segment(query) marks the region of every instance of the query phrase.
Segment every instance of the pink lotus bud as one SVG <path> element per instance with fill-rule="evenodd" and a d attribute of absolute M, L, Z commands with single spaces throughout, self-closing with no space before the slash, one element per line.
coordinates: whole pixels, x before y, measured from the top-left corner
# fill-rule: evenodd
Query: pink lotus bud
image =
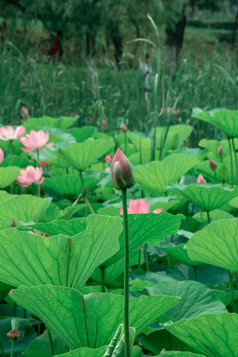
<path fill-rule="evenodd" d="M 121 129 L 123 132 L 127 132 L 128 130 L 128 128 L 126 124 L 123 124 L 121 128 Z"/>
<path fill-rule="evenodd" d="M 12 290 L 11 289 L 8 293 L 9 297 L 12 293 Z"/>
<path fill-rule="evenodd" d="M 210 160 L 209 163 L 210 169 L 214 171 L 218 168 L 217 167 L 216 163 L 212 160 Z"/>
<path fill-rule="evenodd" d="M 20 337 L 20 332 L 16 330 L 11 330 L 11 331 L 7 333 L 7 335 L 10 339 L 15 341 L 19 339 Z"/>
<path fill-rule="evenodd" d="M 102 120 L 102 126 L 105 127 L 107 126 L 107 122 L 104 118 L 104 120 Z"/>
<path fill-rule="evenodd" d="M 22 105 L 21 111 L 21 115 L 24 116 L 28 115 L 28 110 L 23 106 Z"/>
<path fill-rule="evenodd" d="M 12 217 L 11 223 L 11 227 L 16 227 L 17 226 L 16 222 Z"/>
<path fill-rule="evenodd" d="M 122 151 L 118 148 L 115 155 L 114 156 L 111 167 L 111 179 L 114 186 L 118 190 L 132 187 L 134 181 L 133 170 L 132 172 L 132 167 L 129 161 Z"/>
<path fill-rule="evenodd" d="M 204 177 L 200 174 L 199 175 L 197 179 L 197 184 L 206 184 L 207 182 Z"/>
<path fill-rule="evenodd" d="M 221 145 L 219 145 L 218 149 L 218 153 L 221 157 L 223 155 L 224 151 Z"/>
<path fill-rule="evenodd" d="M 4 153 L 2 149 L 0 147 L 0 165 L 4 159 Z"/>

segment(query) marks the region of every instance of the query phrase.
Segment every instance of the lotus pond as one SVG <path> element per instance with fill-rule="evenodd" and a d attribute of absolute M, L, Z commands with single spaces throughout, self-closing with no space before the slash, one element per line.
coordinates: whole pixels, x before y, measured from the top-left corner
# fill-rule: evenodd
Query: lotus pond
<path fill-rule="evenodd" d="M 52 117 L 31 118 L 24 110 L 21 126 L 0 128 L 0 317 L 0 356 L 49 357 L 53 356 L 72 357 L 138 357 L 143 356 L 210 357 L 238 357 L 238 156 L 238 111 L 219 109 L 208 111 L 194 109 L 193 117 L 216 129 L 217 140 L 202 139 L 197 147 L 188 147 L 188 140 L 193 130 L 192 126 L 181 124 L 154 128 L 148 134 L 129 131 L 126 126 L 112 130 L 104 120 L 100 127 L 89 126 L 78 127 L 78 117 Z"/>

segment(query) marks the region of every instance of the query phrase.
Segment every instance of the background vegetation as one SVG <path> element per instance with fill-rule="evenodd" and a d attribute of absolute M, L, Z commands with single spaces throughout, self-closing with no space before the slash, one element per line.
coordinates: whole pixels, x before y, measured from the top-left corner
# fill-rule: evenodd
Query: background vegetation
<path fill-rule="evenodd" d="M 0 7 L 2 16 L 0 24 L 1 51 L 0 72 L 0 120 L 3 124 L 10 123 L 19 123 L 21 106 L 26 106 L 31 116 L 51 115 L 56 116 L 78 113 L 80 117 L 79 124 L 100 124 L 103 118 L 107 119 L 110 127 L 118 127 L 125 121 L 131 129 L 148 131 L 155 120 L 157 126 L 168 122 L 166 107 L 175 106 L 180 109 L 180 114 L 169 121 L 191 123 L 191 111 L 194 106 L 208 109 L 216 107 L 225 107 L 236 110 L 238 76 L 237 63 L 236 34 L 238 15 L 236 2 L 232 0 L 227 1 L 211 0 L 186 0 L 172 1 L 158 0 L 141 1 L 87 0 L 49 1 L 1 0 Z M 138 67 L 147 52 L 151 55 L 153 79 L 157 81 L 150 93 L 144 93 L 143 79 Z M 195 133 L 203 129 L 193 122 Z M 49 56 L 51 50 L 56 50 L 56 54 Z"/>

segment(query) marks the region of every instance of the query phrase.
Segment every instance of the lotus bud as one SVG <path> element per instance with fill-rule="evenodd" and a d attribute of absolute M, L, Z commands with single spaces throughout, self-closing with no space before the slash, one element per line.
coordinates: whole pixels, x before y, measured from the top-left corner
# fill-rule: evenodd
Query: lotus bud
<path fill-rule="evenodd" d="M 107 126 L 107 122 L 104 118 L 104 120 L 102 120 L 102 126 L 105 127 Z"/>
<path fill-rule="evenodd" d="M 17 225 L 15 220 L 13 219 L 15 218 L 12 218 L 11 223 L 11 227 L 16 227 Z"/>
<path fill-rule="evenodd" d="M 111 179 L 114 186 L 118 190 L 132 187 L 134 181 L 133 170 L 132 172 L 132 167 L 129 161 L 122 151 L 118 148 L 115 155 L 114 156 L 111 167 Z"/>
<path fill-rule="evenodd" d="M 200 174 L 199 175 L 197 179 L 197 184 L 206 184 L 207 182 L 204 177 Z"/>
<path fill-rule="evenodd" d="M 20 332 L 16 330 L 12 330 L 8 332 L 7 335 L 10 339 L 15 341 L 19 339 L 20 337 Z"/>
<path fill-rule="evenodd" d="M 218 149 L 218 153 L 221 157 L 223 155 L 224 151 L 222 146 L 220 145 L 219 145 Z"/>
<path fill-rule="evenodd" d="M 121 128 L 121 129 L 123 132 L 127 132 L 128 130 L 128 128 L 126 124 L 123 124 Z"/>
<path fill-rule="evenodd" d="M 210 169 L 214 171 L 218 168 L 217 167 L 216 163 L 212 160 L 210 160 L 209 163 Z"/>

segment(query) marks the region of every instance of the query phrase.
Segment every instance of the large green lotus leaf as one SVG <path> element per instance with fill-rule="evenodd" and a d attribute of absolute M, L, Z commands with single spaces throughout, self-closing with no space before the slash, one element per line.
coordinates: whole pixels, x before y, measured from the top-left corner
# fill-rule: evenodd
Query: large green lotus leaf
<path fill-rule="evenodd" d="M 73 350 L 73 351 L 55 356 L 55 357 L 59 356 L 57 357 L 103 357 L 105 352 L 106 352 L 107 346 L 103 346 L 101 347 L 96 349 L 84 347 L 77 349 Z M 49 357 L 50 357 L 53 355 L 51 354 Z M 31 357 L 33 356 L 28 356 Z"/>
<path fill-rule="evenodd" d="M 230 219 L 234 218 L 232 214 L 229 213 L 224 211 L 221 209 L 217 209 L 215 210 L 214 210 L 209 213 L 211 222 L 212 221 L 216 221 L 222 219 Z M 207 223 L 207 214 L 208 213 L 200 211 L 202 212 L 198 212 L 192 217 L 195 219 L 199 222 L 202 223 Z"/>
<path fill-rule="evenodd" d="M 229 141 L 227 140 L 220 140 L 222 141 L 214 140 L 203 139 L 199 142 L 199 146 L 200 146 L 206 149 L 213 154 L 213 157 L 219 161 L 220 161 L 221 156 L 218 153 L 218 146 L 221 145 L 223 149 L 222 159 L 230 155 L 229 145 Z M 238 142 L 236 138 L 235 140 L 235 145 L 236 149 L 238 145 Z"/>
<path fill-rule="evenodd" d="M 210 289 L 203 284 L 195 281 L 169 281 L 165 282 L 162 282 L 152 287 L 146 288 L 147 293 L 151 296 L 161 295 L 176 296 L 181 299 L 177 305 L 166 313 L 167 320 L 171 320 L 176 321 L 183 319 L 192 319 L 202 314 L 226 312 L 227 311 L 224 305 L 216 296 Z"/>
<path fill-rule="evenodd" d="M 149 150 L 143 150 L 141 153 L 137 152 L 129 156 L 129 160 L 132 164 L 136 165 L 143 164 L 147 164 L 151 162 L 151 151 Z M 159 152 L 157 149 L 155 152 L 155 158 L 159 158 Z"/>
<path fill-rule="evenodd" d="M 135 251 L 136 249 L 144 244 L 157 245 L 161 241 L 168 235 L 176 234 L 179 228 L 183 215 L 178 215 L 174 216 L 168 213 L 162 211 L 161 213 L 157 214 L 153 213 L 145 214 L 128 214 L 128 221 L 130 229 L 129 234 L 129 241 L 130 251 Z M 120 250 L 111 258 L 105 263 L 105 267 L 106 266 L 110 265 L 123 258 L 124 254 L 124 236 L 122 232 L 119 239 L 120 243 Z"/>
<path fill-rule="evenodd" d="M 34 339 L 28 346 L 26 350 L 24 352 L 24 357 L 52 357 L 51 346 L 50 348 L 49 337 L 47 331 L 45 330 L 43 334 Z M 53 334 L 51 332 L 53 350 L 55 355 L 61 354 L 65 352 L 69 351 L 69 348 L 57 337 Z"/>
<path fill-rule="evenodd" d="M 0 189 L 6 188 L 8 186 L 16 180 L 17 176 L 19 176 L 19 172 L 20 168 L 18 167 L 12 166 L 10 167 L 0 167 Z"/>
<path fill-rule="evenodd" d="M 170 326 L 165 326 L 168 331 L 184 342 L 195 348 L 203 353 L 208 357 L 238 357 L 238 346 L 237 342 L 238 336 L 238 315 L 234 313 L 220 313 L 218 314 L 212 314 L 202 315 L 190 320 L 182 320 L 177 322 Z"/>
<path fill-rule="evenodd" d="M 113 141 L 107 140 L 108 141 L 102 140 L 87 140 L 82 143 L 77 143 L 70 146 L 64 149 L 59 149 L 58 154 L 57 152 L 58 157 L 62 157 L 66 161 L 67 161 L 69 165 L 81 171 L 83 171 L 87 168 L 92 164 L 96 162 L 99 158 L 105 155 L 109 150 L 113 148 L 114 144 Z"/>
<path fill-rule="evenodd" d="M 62 176 L 57 176 L 50 178 L 45 178 L 43 185 L 44 186 L 48 187 L 57 193 L 61 195 L 79 195 L 82 191 L 82 185 L 81 180 L 79 176 L 71 175 L 60 175 Z M 84 186 L 86 187 L 87 191 L 90 191 L 94 189 L 96 185 L 99 180 L 95 177 L 85 177 L 84 180 Z"/>
<path fill-rule="evenodd" d="M 232 110 L 217 110 L 219 111 L 212 112 L 202 111 L 192 116 L 195 118 L 205 121 L 219 129 L 229 137 L 231 138 L 236 137 L 238 136 L 238 111 Z"/>
<path fill-rule="evenodd" d="M 92 215 L 88 217 L 88 228 L 77 235 L 72 237 L 59 236 L 45 237 L 15 230 L 6 230 L 0 233 L 0 255 L 1 259 L 0 274 L 0 280 L 7 283 L 17 286 L 23 285 L 30 286 L 48 284 L 73 287 L 76 288 L 82 287 L 96 268 L 118 251 L 119 247 L 118 237 L 123 228 L 120 217 L 112 217 L 96 215 Z"/>
<path fill-rule="evenodd" d="M 90 126 L 85 126 L 81 128 L 73 128 L 68 131 L 71 135 L 75 137 L 75 138 L 78 143 L 82 142 L 91 137 L 92 137 L 93 133 L 96 131 L 96 127 Z"/>
<path fill-rule="evenodd" d="M 37 316 L 65 342 L 70 348 L 85 347 L 98 348 L 102 346 L 108 345 L 117 329 L 119 324 L 123 322 L 123 307 L 124 297 L 120 295 L 108 294 L 95 294 L 83 295 L 77 290 L 65 287 L 47 286 L 39 286 L 30 288 L 24 287 L 12 291 L 11 297 L 18 305 L 22 306 Z M 138 336 L 144 328 L 157 321 L 159 317 L 178 303 L 179 298 L 164 296 L 149 297 L 147 296 L 142 296 L 139 298 L 130 298 L 129 308 L 130 320 L 130 326 L 135 327 Z"/>
<path fill-rule="evenodd" d="M 60 146 L 67 146 L 71 144 L 76 143 L 76 138 L 64 130 L 57 128 L 53 128 L 49 126 L 42 126 L 41 129 L 46 132 L 49 132 L 49 141 L 53 141 L 57 148 L 60 142 Z M 66 145 L 64 144 L 67 143 Z"/>
<path fill-rule="evenodd" d="M 159 246 L 159 250 L 160 249 L 166 252 L 176 258 L 183 262 L 183 263 L 195 266 L 199 265 L 199 263 L 190 259 L 188 255 L 187 250 L 183 244 L 174 245 L 176 244 L 169 244 L 171 245 L 163 246 Z"/>
<path fill-rule="evenodd" d="M 151 139 L 143 137 L 143 136 L 136 134 L 132 132 L 128 131 L 127 134 L 127 135 L 129 139 L 132 143 L 138 152 L 141 148 L 142 153 L 143 152 L 146 150 L 150 150 L 151 148 Z"/>
<path fill-rule="evenodd" d="M 40 220 L 41 216 L 43 216 L 47 209 L 50 204 L 51 200 L 49 199 L 44 199 L 40 198 L 30 195 L 15 195 L 11 197 L 11 198 L 0 205 L 0 218 L 1 216 L 0 225 L 0 229 L 9 228 L 11 224 L 13 218 L 18 226 L 23 222 L 27 223 L 28 222 L 36 222 Z"/>
<path fill-rule="evenodd" d="M 221 220 L 213 222 L 207 226 L 202 230 L 195 233 L 189 241 L 187 245 L 187 249 L 189 257 L 193 260 L 196 260 L 202 263 L 205 263 L 217 266 L 234 271 L 238 271 L 238 242 L 237 238 L 238 224 L 238 218 L 233 220 Z"/>
<path fill-rule="evenodd" d="M 164 159 L 163 161 L 155 161 L 143 166 L 138 164 L 134 170 L 134 176 L 136 181 L 141 184 L 148 191 L 155 195 L 159 194 L 165 191 L 167 186 L 171 183 L 175 182 L 183 175 L 195 166 L 198 162 L 195 158 L 186 155 L 178 154 L 172 154 Z"/>
<path fill-rule="evenodd" d="M 58 128 L 64 130 L 65 130 L 73 124 L 77 119 L 77 117 L 65 117 L 63 116 L 58 118 L 54 118 L 47 116 L 42 116 L 44 117 L 36 118 L 31 118 L 27 119 L 24 123 L 24 127 L 25 126 L 27 131 L 32 130 L 39 130 L 44 126 L 48 126 L 54 128 Z"/>
<path fill-rule="evenodd" d="M 183 144 L 185 140 L 189 137 L 192 132 L 192 127 L 184 124 L 179 124 L 177 125 L 172 125 L 169 127 L 164 146 L 165 149 L 173 150 L 177 148 Z M 156 130 L 156 145 L 158 149 L 160 148 L 161 144 L 161 140 L 164 141 L 164 138 L 166 134 L 167 128 L 168 127 L 157 127 Z"/>
<path fill-rule="evenodd" d="M 159 355 L 158 357 L 168 356 L 169 357 L 206 357 L 203 355 L 199 354 L 195 354 L 191 352 L 187 352 L 173 351 L 166 351 L 168 352 L 164 351 L 164 352 L 162 351 Z"/>
<path fill-rule="evenodd" d="M 86 216 L 81 218 L 77 218 L 69 220 L 56 220 L 51 222 L 45 223 L 41 223 L 41 222 L 34 225 L 33 224 L 33 228 L 35 228 L 40 231 L 48 235 L 57 235 L 62 234 L 68 236 L 73 236 L 86 229 L 86 224 L 87 220 Z"/>
<path fill-rule="evenodd" d="M 177 185 L 177 188 L 184 196 L 204 210 L 207 211 L 211 211 L 216 209 L 222 206 L 227 203 L 231 200 L 238 195 L 238 188 L 230 189 L 226 187 L 218 185 L 203 185 L 191 184 L 187 186 Z"/>
<path fill-rule="evenodd" d="M 28 167 L 29 161 L 28 155 L 29 154 L 21 152 L 23 153 L 20 155 L 16 155 L 10 156 L 10 155 L 4 158 L 3 162 L 1 163 L 1 167 L 8 167 L 13 166 L 18 167 L 18 171 L 21 168 L 25 169 L 26 167 L 27 165 Z"/>
<path fill-rule="evenodd" d="M 18 140 L 13 140 L 12 143 L 12 149 L 13 155 L 19 155 L 23 153 L 24 152 L 20 149 L 23 147 L 22 143 Z M 0 140 L 0 147 L 4 152 L 5 153 L 9 153 L 10 155 L 11 150 L 10 145 L 10 141 L 8 141 Z"/>

